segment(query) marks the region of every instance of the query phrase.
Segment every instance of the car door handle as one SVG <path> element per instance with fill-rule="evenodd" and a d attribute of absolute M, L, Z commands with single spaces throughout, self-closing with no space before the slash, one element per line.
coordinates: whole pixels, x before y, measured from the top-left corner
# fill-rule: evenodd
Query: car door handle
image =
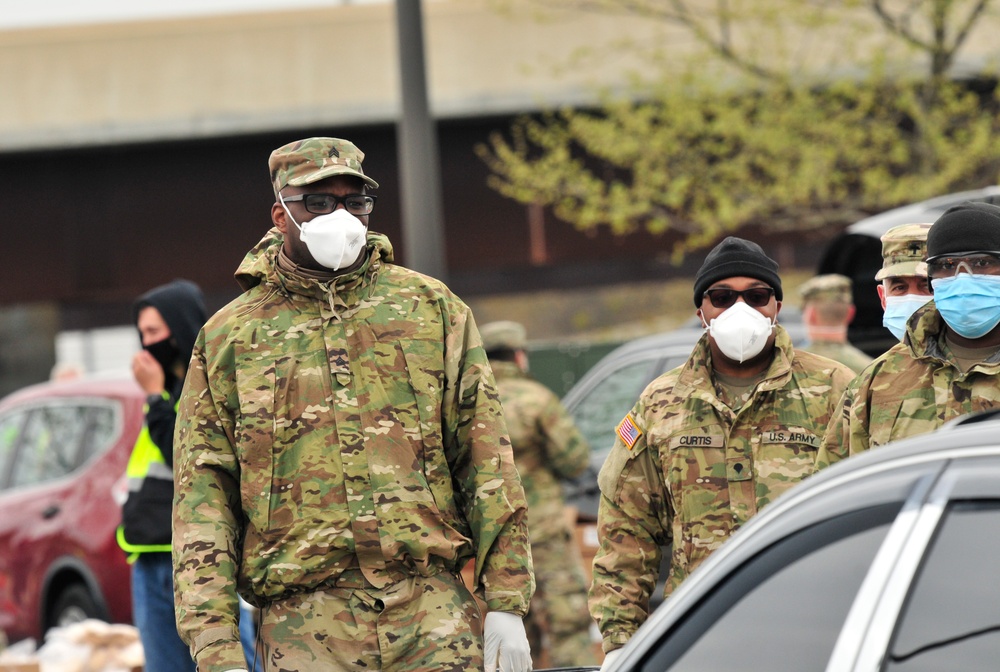
<path fill-rule="evenodd" d="M 52 504 L 45 508 L 42 512 L 42 516 L 46 519 L 50 519 L 55 516 L 60 512 L 61 508 L 57 504 Z"/>

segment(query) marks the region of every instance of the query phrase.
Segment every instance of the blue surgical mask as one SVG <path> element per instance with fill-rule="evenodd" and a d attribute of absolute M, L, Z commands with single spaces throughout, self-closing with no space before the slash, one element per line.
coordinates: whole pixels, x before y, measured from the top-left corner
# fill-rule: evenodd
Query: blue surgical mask
<path fill-rule="evenodd" d="M 907 294 L 900 296 L 889 296 L 885 298 L 885 306 L 882 323 L 898 340 L 902 341 L 905 334 L 906 324 L 914 312 L 930 301 L 933 297 L 925 295 Z"/>
<path fill-rule="evenodd" d="M 1000 276 L 960 273 L 952 277 L 933 279 L 934 299 L 937 309 L 948 326 L 961 336 L 970 339 L 978 339 L 993 330 L 1000 322 Z"/>

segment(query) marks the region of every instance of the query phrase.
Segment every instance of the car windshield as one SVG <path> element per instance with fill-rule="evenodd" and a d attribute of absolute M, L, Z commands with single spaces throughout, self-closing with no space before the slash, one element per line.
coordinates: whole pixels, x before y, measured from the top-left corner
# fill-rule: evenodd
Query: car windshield
<path fill-rule="evenodd" d="M 625 365 L 613 371 L 579 400 L 572 410 L 575 422 L 590 444 L 592 450 L 595 454 L 606 455 L 614 443 L 615 427 L 635 403 L 643 388 L 649 381 L 659 357 L 654 355 Z"/>

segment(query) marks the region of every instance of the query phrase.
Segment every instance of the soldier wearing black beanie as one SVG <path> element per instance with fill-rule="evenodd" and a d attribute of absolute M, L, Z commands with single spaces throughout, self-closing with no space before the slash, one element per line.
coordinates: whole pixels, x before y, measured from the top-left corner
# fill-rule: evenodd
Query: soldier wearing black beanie
<path fill-rule="evenodd" d="M 732 277 L 751 277 L 762 281 L 774 288 L 776 300 L 781 301 L 783 297 L 777 262 L 767 256 L 759 245 L 754 242 L 730 236 L 718 244 L 706 257 L 695 278 L 694 291 L 694 302 L 696 307 L 700 306 L 703 298 L 704 291 L 717 281 Z"/>
<path fill-rule="evenodd" d="M 950 208 L 936 220 L 929 230 L 927 238 L 927 253 L 929 261 L 937 257 L 948 255 L 961 255 L 989 251 L 995 252 L 1000 251 L 1000 207 L 984 202 L 966 202 Z"/>
<path fill-rule="evenodd" d="M 599 549 L 592 563 L 593 573 L 589 605 L 604 639 L 603 645 L 610 659 L 643 622 L 648 612 L 635 606 L 647 604 L 658 575 L 661 540 L 673 538 L 665 593 L 670 593 L 742 524 L 814 470 L 815 453 L 839 401 L 856 373 L 835 360 L 795 348 L 790 334 L 777 321 L 783 294 L 777 265 L 756 243 L 730 236 L 710 251 L 694 280 L 694 302 L 704 332 L 685 362 L 651 381 L 616 428 L 614 443 L 599 475 L 601 494 L 598 516 Z M 669 493 L 670 501 L 665 503 L 659 493 Z"/>
<path fill-rule="evenodd" d="M 907 321 L 902 342 L 892 347 L 859 374 L 841 400 L 816 458 L 819 468 L 868 450 L 932 431 L 960 417 L 1000 408 L 1000 263 L 1000 207 L 988 203 L 968 201 L 947 209 L 928 229 L 926 254 L 927 270 L 933 292 L 932 300 L 916 310 Z"/>

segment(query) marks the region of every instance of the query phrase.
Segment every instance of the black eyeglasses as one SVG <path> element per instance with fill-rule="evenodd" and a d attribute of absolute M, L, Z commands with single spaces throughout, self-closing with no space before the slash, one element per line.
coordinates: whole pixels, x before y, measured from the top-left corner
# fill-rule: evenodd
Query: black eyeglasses
<path fill-rule="evenodd" d="M 1000 275 L 1000 252 L 990 251 L 960 253 L 953 255 L 943 255 L 927 259 L 927 271 L 930 278 L 937 279 L 955 276 L 963 266 L 968 273 L 982 275 Z"/>
<path fill-rule="evenodd" d="M 756 287 L 740 291 L 724 288 L 715 288 L 706 290 L 704 294 L 708 296 L 711 303 L 715 308 L 726 309 L 734 305 L 738 298 L 742 298 L 747 305 L 754 308 L 761 308 L 767 306 L 775 292 L 772 287 Z"/>
<path fill-rule="evenodd" d="M 343 196 L 336 196 L 332 194 L 313 193 L 280 198 L 285 202 L 302 201 L 306 210 L 314 214 L 328 214 L 334 212 L 339 204 L 343 204 L 346 210 L 353 215 L 366 215 L 372 212 L 377 197 L 373 195 L 361 194 L 350 194 Z"/>

